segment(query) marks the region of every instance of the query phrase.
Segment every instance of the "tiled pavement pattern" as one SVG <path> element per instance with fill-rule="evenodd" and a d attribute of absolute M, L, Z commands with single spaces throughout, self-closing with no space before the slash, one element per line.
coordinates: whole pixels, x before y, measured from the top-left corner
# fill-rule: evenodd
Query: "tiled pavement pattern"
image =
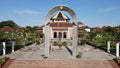
<path fill-rule="evenodd" d="M 23 60 L 39 60 L 43 59 L 41 55 L 45 54 L 44 53 L 44 46 L 41 45 L 37 46 L 36 47 L 33 43 L 33 45 L 23 48 L 15 52 L 10 54 L 11 55 L 7 55 L 12 59 Z M 85 46 L 78 46 L 77 49 L 78 51 L 82 52 L 82 58 L 79 60 L 111 60 L 116 56 L 114 56 L 103 51 L 95 48 L 91 46 L 87 45 L 83 45 Z M 52 47 L 50 53 L 50 55 L 48 59 L 53 60 L 60 60 L 58 59 L 63 60 L 64 60 L 68 59 L 66 60 L 71 59 L 69 60 L 74 59 L 76 59 L 72 57 L 70 53 L 69 53 L 65 47 L 62 47 L 62 50 L 59 50 L 57 46 L 56 47 Z M 72 49 L 72 47 L 70 47 L 68 48 Z"/>
<path fill-rule="evenodd" d="M 71 56 L 68 51 L 67 51 L 65 47 L 63 47 L 63 50 L 59 50 L 56 48 L 55 48 L 52 50 L 48 59 L 44 59 L 40 56 L 44 53 L 44 47 L 42 45 L 38 46 L 35 46 L 33 43 L 33 45 L 23 48 L 15 52 L 10 54 L 11 55 L 7 55 L 12 59 L 16 59 L 12 61 L 9 61 L 5 64 L 4 68 L 119 68 L 115 63 L 114 61 L 109 61 L 107 60 L 111 60 L 116 56 L 114 56 L 103 51 L 95 48 L 88 45 L 80 46 L 78 46 L 78 51 L 80 51 L 84 54 L 82 54 L 82 58 L 79 59 L 71 58 Z M 72 49 L 71 47 L 70 49 Z"/>
<path fill-rule="evenodd" d="M 119 68 L 113 61 L 101 60 L 15 60 L 11 62 L 13 63 L 8 66 L 4 66 L 4 68 Z"/>
<path fill-rule="evenodd" d="M 97 48 L 93 47 L 89 45 L 86 45 L 82 46 L 78 46 L 77 50 L 81 52 L 82 52 L 82 58 L 80 59 L 85 60 L 113 60 L 111 59 L 115 58 L 115 56 L 111 54 L 109 54 L 106 52 Z"/>

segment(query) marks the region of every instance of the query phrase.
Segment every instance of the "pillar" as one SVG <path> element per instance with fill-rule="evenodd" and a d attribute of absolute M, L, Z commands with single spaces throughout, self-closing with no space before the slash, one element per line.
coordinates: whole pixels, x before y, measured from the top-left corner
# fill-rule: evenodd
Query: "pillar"
<path fill-rule="evenodd" d="M 3 42 L 3 55 L 6 55 L 6 44 L 7 43 Z"/>
<path fill-rule="evenodd" d="M 74 25 L 73 28 L 73 40 L 72 41 L 73 45 L 73 49 L 72 53 L 73 57 L 76 57 L 77 53 L 77 39 L 78 41 L 77 36 L 77 26 Z"/>
<path fill-rule="evenodd" d="M 117 42 L 116 45 L 116 56 L 119 57 L 119 42 Z"/>
<path fill-rule="evenodd" d="M 14 52 L 14 46 L 15 42 L 13 40 L 12 42 L 12 52 Z"/>
<path fill-rule="evenodd" d="M 49 25 L 45 25 L 45 48 L 44 53 L 45 51 L 45 56 L 47 56 L 48 58 L 49 54 L 50 42 L 50 26 Z"/>
<path fill-rule="evenodd" d="M 107 52 L 110 53 L 110 42 L 112 41 L 108 41 L 107 44 Z"/>

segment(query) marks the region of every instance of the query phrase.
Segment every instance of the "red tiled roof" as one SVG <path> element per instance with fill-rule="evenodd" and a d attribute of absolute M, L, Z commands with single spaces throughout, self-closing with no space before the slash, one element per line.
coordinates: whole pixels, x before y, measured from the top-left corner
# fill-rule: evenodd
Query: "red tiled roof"
<path fill-rule="evenodd" d="M 6 27 L 2 28 L 2 31 L 7 32 L 13 32 L 14 31 L 13 28 L 12 28 L 8 26 L 4 26 Z"/>
<path fill-rule="evenodd" d="M 24 30 L 24 28 L 20 27 L 15 31 L 18 32 L 23 32 Z"/>
<path fill-rule="evenodd" d="M 44 26 L 45 25 L 41 26 L 35 29 L 38 30 L 42 30 Z"/>
<path fill-rule="evenodd" d="M 118 32 L 120 32 L 120 28 L 118 28 Z"/>
<path fill-rule="evenodd" d="M 85 25 L 81 22 L 78 22 L 78 24 Z"/>
<path fill-rule="evenodd" d="M 101 32 L 103 30 L 101 28 L 97 27 L 96 28 L 92 30 L 95 32 Z"/>
<path fill-rule="evenodd" d="M 72 23 L 61 22 L 57 22 L 57 24 L 55 21 L 54 23 L 50 23 L 50 27 L 72 27 L 73 26 Z"/>
<path fill-rule="evenodd" d="M 35 33 L 42 33 L 44 31 L 40 30 L 36 30 Z"/>

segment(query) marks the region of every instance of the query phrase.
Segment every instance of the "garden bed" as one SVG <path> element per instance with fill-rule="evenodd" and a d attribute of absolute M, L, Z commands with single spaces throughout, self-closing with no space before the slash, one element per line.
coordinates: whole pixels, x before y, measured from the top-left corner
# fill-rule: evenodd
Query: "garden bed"
<path fill-rule="evenodd" d="M 0 68 L 2 68 L 2 66 L 6 63 L 9 58 L 10 57 L 5 57 L 7 56 L 0 58 Z"/>
<path fill-rule="evenodd" d="M 116 58 L 112 59 L 120 66 L 120 57 Z"/>

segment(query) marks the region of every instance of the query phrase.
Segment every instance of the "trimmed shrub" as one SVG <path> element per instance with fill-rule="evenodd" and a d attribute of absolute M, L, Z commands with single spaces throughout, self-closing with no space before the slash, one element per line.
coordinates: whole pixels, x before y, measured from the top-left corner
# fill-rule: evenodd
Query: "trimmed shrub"
<path fill-rule="evenodd" d="M 77 59 L 78 57 L 78 59 L 82 57 L 82 52 L 78 52 L 77 56 L 76 57 Z"/>

